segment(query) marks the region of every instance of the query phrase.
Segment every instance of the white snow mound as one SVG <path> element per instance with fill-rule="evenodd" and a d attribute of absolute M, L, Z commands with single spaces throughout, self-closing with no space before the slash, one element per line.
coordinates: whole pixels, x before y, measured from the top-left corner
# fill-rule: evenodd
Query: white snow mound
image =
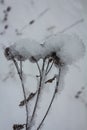
<path fill-rule="evenodd" d="M 13 56 L 19 60 L 20 60 L 19 56 L 22 56 L 22 60 L 24 60 L 28 59 L 32 62 L 34 62 L 34 58 L 37 61 L 42 58 L 44 58 L 49 55 L 49 56 L 54 52 L 55 52 L 57 57 L 60 58 L 61 61 L 65 64 L 71 64 L 79 59 L 84 55 L 85 49 L 84 45 L 82 41 L 78 36 L 73 34 L 74 35 L 62 34 L 56 34 L 58 35 L 54 35 L 47 39 L 46 40 L 44 44 L 42 45 L 38 42 L 34 40 L 30 39 L 21 39 L 17 41 L 12 45 L 9 48 Z M 10 60 L 10 55 L 6 55 L 6 52 L 5 54 L 8 60 L 9 58 Z"/>
<path fill-rule="evenodd" d="M 8 48 L 10 49 L 12 55 L 19 60 L 20 60 L 20 56 L 21 56 L 23 61 L 27 59 L 28 59 L 33 62 L 35 60 L 33 59 L 34 57 L 37 62 L 42 56 L 41 55 L 43 50 L 40 44 L 38 44 L 40 43 L 32 39 L 21 39 L 17 41 L 16 42 Z M 10 55 L 6 55 L 7 59 L 10 60 Z"/>
<path fill-rule="evenodd" d="M 73 34 L 74 35 L 62 34 L 57 34 L 59 35 L 55 35 L 49 38 L 45 41 L 45 46 L 44 44 L 45 49 L 45 53 L 44 51 L 45 56 L 52 53 L 52 52 L 56 52 L 56 55 L 60 58 L 63 63 L 67 64 L 71 64 L 79 59 L 84 56 L 85 49 L 84 45 L 82 41 L 78 36 Z"/>

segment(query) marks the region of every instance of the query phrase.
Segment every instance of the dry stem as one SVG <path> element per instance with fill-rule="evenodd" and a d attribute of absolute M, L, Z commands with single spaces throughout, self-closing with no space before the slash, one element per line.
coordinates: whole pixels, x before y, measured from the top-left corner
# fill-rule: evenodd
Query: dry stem
<path fill-rule="evenodd" d="M 59 72 L 58 79 L 57 80 L 55 89 L 50 103 L 46 112 L 42 120 L 37 128 L 37 130 L 39 130 L 41 127 L 44 121 L 48 114 L 54 100 L 57 92 L 58 92 L 59 79 L 60 79 L 61 68 L 59 68 Z"/>

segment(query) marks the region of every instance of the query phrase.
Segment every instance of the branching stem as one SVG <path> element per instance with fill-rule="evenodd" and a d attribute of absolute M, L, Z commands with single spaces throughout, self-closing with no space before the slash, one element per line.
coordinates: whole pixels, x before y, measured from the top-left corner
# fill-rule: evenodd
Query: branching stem
<path fill-rule="evenodd" d="M 25 102 L 26 114 L 26 130 L 28 130 L 28 115 L 29 111 L 28 113 L 28 107 L 27 103 L 25 90 L 23 81 L 23 77 L 22 66 L 22 61 L 20 61 L 20 69 L 17 62 L 13 56 L 12 55 L 12 59 L 18 73 L 19 77 L 21 81 L 22 90 L 23 90 L 24 99 L 26 103 Z"/>
<path fill-rule="evenodd" d="M 30 123 L 30 127 L 29 125 L 28 130 L 31 130 L 31 126 L 34 118 L 35 116 L 36 111 L 38 103 L 40 97 L 42 85 L 43 80 L 43 76 L 45 64 L 45 60 L 44 58 L 43 63 L 41 72 L 40 79 L 39 88 L 38 88 L 36 100 L 33 112 L 31 118 Z"/>
<path fill-rule="evenodd" d="M 53 65 L 53 60 L 52 63 L 50 67 L 48 66 L 46 73 L 46 75 L 49 73 Z"/>
<path fill-rule="evenodd" d="M 37 130 L 39 130 L 41 127 L 44 121 L 48 114 L 54 100 L 57 92 L 58 92 L 59 79 L 60 79 L 61 68 L 59 68 L 59 73 L 56 83 L 56 85 L 52 98 L 47 110 L 42 120 L 37 128 Z"/>
<path fill-rule="evenodd" d="M 24 86 L 23 79 L 22 64 L 22 61 L 20 61 L 20 75 L 21 83 L 23 91 L 25 101 L 26 113 L 26 130 L 28 130 L 28 126 L 29 122 L 28 123 L 29 118 L 28 120 L 29 111 L 28 113 L 28 107 L 26 95 Z"/>
<path fill-rule="evenodd" d="M 36 62 L 39 72 L 39 73 L 41 77 L 41 70 L 39 65 L 37 61 Z"/>

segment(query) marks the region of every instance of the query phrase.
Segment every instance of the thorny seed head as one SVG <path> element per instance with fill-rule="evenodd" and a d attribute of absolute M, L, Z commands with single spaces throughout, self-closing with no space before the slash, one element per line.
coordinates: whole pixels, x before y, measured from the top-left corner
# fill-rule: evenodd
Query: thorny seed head
<path fill-rule="evenodd" d="M 4 52 L 5 55 L 8 60 L 11 60 L 12 58 L 11 51 L 9 47 L 7 47 Z"/>
<path fill-rule="evenodd" d="M 24 57 L 17 52 L 18 53 L 12 53 L 12 50 L 8 47 L 7 47 L 4 52 L 4 54 L 7 59 L 8 60 L 12 60 L 14 58 L 18 59 L 20 61 L 24 61 L 25 57 Z"/>
<path fill-rule="evenodd" d="M 60 56 L 59 58 L 56 54 L 56 52 L 52 52 L 51 56 L 55 65 L 62 66 L 65 64 L 61 61 Z"/>

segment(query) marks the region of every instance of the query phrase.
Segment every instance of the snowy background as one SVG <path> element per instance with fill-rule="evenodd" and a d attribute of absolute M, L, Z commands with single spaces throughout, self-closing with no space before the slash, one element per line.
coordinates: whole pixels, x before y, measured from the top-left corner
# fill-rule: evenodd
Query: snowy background
<path fill-rule="evenodd" d="M 87 14 L 87 10 L 86 6 L 87 4 L 86 0 L 81 0 L 83 1 L 77 0 L 0 0 L 0 130 L 12 130 L 12 125 L 16 123 L 24 123 L 25 119 L 25 107 L 21 108 L 18 106 L 23 97 L 22 91 L 19 78 L 13 65 L 11 61 L 7 61 L 4 55 L 4 48 L 10 45 L 19 39 L 24 38 L 31 38 L 41 43 L 43 43 L 46 38 L 50 36 L 59 32 L 64 33 L 70 34 L 74 33 L 78 35 L 87 48 L 87 20 L 86 18 Z M 42 129 L 45 130 L 72 130 L 86 130 L 87 128 L 87 88 L 87 84 L 86 79 L 87 75 L 86 70 L 87 72 L 87 61 L 86 59 L 87 55 L 86 51 L 84 58 L 74 64 L 70 66 L 67 74 L 65 78 L 64 88 L 57 96 L 53 104 L 50 112 L 44 123 Z M 26 87 L 26 91 L 29 92 L 29 87 L 32 92 L 36 86 L 37 80 L 35 76 L 38 72 L 35 64 L 30 63 L 26 61 L 23 65 L 24 70 L 26 79 L 25 82 Z M 36 117 L 36 124 L 38 124 L 39 120 L 42 119 L 44 112 L 45 111 L 51 96 L 53 88 L 53 84 L 52 86 L 46 86 L 42 98 L 38 107 L 38 113 Z M 80 89 L 82 92 L 79 98 L 75 98 L 75 96 Z M 52 75 L 53 73 L 57 70 L 53 70 Z M 31 23 L 33 19 L 33 24 Z M 7 8 L 10 7 L 10 10 Z"/>

